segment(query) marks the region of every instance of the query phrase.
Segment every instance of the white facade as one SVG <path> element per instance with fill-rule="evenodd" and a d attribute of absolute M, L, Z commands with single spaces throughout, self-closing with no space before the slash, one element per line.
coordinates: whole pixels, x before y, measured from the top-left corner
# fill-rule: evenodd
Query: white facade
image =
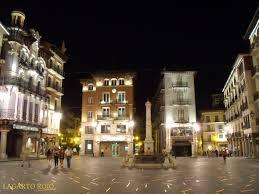
<path fill-rule="evenodd" d="M 195 72 L 191 71 L 185 71 L 179 72 L 167 71 L 162 73 L 163 77 L 157 95 L 160 102 L 156 103 L 155 109 L 156 111 L 159 107 L 160 111 L 160 121 L 154 122 L 159 125 L 159 131 L 160 150 L 165 148 L 168 152 L 170 151 L 179 152 L 178 154 L 184 155 L 188 155 L 197 156 L 197 133 L 196 112 L 195 95 L 194 78 Z M 157 117 L 156 112 L 154 110 L 154 117 Z"/>
<path fill-rule="evenodd" d="M 40 54 L 40 40 L 41 38 L 38 32 L 32 29 L 26 32 L 23 28 L 25 17 L 24 13 L 17 11 L 13 11 L 11 14 L 12 18 L 10 27 L 8 27 L 8 33 L 1 34 L 4 30 L 0 29 L 0 43 L 2 43 L 0 53 L 0 68 L 1 72 L 0 77 L 0 122 L 1 144 L 1 158 L 6 158 L 7 156 L 19 157 L 25 145 L 30 147 L 30 156 L 38 156 L 41 154 L 45 154 L 44 148 L 46 147 L 45 135 L 50 133 L 57 136 L 59 127 L 60 115 L 52 114 L 52 110 L 50 104 L 51 99 L 48 94 L 46 88 L 46 81 L 49 74 L 47 65 L 48 63 L 46 56 L 47 51 L 42 51 Z M 55 131 L 48 130 L 49 126 L 55 125 Z M 50 124 L 49 120 L 53 120 Z M 0 23 L 0 28 L 3 27 Z M 58 125 L 56 122 L 58 119 Z M 9 140 L 7 142 L 7 136 Z"/>

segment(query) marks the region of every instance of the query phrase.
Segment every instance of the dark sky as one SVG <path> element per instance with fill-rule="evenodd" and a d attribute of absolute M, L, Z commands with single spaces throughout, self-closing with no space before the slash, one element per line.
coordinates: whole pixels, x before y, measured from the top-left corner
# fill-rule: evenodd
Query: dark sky
<path fill-rule="evenodd" d="M 17 1 L 7 0 L 1 0 L 0 7 L 0 22 L 9 26 L 11 9 L 22 9 L 26 15 L 26 26 L 38 30 L 44 39 L 59 45 L 65 40 L 69 59 L 65 66 L 66 78 L 64 82 L 65 92 L 62 103 L 65 107 L 70 107 L 72 111 L 80 113 L 80 109 L 76 108 L 81 106 L 81 88 L 78 80 L 85 74 L 75 72 L 88 72 L 109 69 L 130 69 L 138 72 L 136 95 L 137 116 L 142 116 L 145 98 L 153 96 L 158 84 L 159 70 L 166 66 L 168 70 L 181 69 L 194 69 L 198 71 L 196 79 L 196 98 L 198 109 L 204 108 L 209 101 L 211 93 L 221 92 L 238 52 L 249 52 L 248 41 L 243 40 L 243 36 L 251 20 L 258 5 L 258 0 L 238 0 L 183 1 L 169 1 L 172 3 L 154 3 L 138 1 L 138 3 L 122 1 L 115 3 L 108 1 L 103 2 L 97 1 L 58 1 L 54 0 L 50 1 L 21 0 Z"/>

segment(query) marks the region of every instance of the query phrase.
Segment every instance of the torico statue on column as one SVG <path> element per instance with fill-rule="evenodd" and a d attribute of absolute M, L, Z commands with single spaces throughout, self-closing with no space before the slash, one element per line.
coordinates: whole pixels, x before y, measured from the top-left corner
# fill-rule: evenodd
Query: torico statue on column
<path fill-rule="evenodd" d="M 146 135 L 144 143 L 144 154 L 146 155 L 150 155 L 154 154 L 154 142 L 152 138 L 152 132 L 151 115 L 151 103 L 147 100 L 146 104 L 145 102 L 146 110 Z"/>

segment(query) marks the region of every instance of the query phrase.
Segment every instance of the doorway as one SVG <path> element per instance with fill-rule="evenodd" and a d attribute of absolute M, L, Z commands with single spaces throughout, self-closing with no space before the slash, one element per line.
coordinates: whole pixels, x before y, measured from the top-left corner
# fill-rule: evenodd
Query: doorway
<path fill-rule="evenodd" d="M 118 143 L 112 143 L 112 156 L 115 157 L 119 155 L 119 147 Z"/>

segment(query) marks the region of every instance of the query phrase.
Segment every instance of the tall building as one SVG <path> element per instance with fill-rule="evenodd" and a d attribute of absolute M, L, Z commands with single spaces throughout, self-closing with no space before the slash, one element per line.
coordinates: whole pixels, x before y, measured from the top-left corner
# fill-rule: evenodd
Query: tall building
<path fill-rule="evenodd" d="M 154 127 L 158 129 L 159 136 L 158 141 L 159 141 L 157 150 L 161 151 L 165 148 L 168 152 L 172 151 L 179 156 L 197 156 L 197 146 L 198 142 L 197 137 L 198 126 L 196 122 L 196 114 L 195 93 L 194 80 L 195 72 L 191 71 L 163 71 L 161 81 L 155 97 L 154 107 L 153 112 L 153 116 Z"/>
<path fill-rule="evenodd" d="M 255 14 L 249 26 L 245 35 L 245 39 L 249 39 L 250 43 L 250 50 L 252 58 L 253 63 L 252 74 L 252 79 L 253 85 L 254 90 L 252 95 L 254 96 L 254 105 L 255 105 L 253 114 L 253 122 L 254 126 L 250 132 L 248 137 L 251 142 L 252 145 L 253 157 L 259 157 L 259 8 L 258 6 Z"/>
<path fill-rule="evenodd" d="M 101 151 L 103 151 L 105 156 L 122 156 L 133 153 L 133 135 L 134 117 L 133 113 L 134 101 L 134 87 L 133 82 L 135 75 L 134 73 L 116 72 L 105 72 L 101 73 L 96 73 L 91 75 L 92 78 L 81 80 L 82 88 L 82 102 L 81 135 L 81 154 L 94 154 L 94 156 L 99 156 Z"/>
<path fill-rule="evenodd" d="M 233 151 L 233 155 L 238 156 L 255 157 L 256 153 L 255 141 L 254 136 L 257 130 L 258 120 L 255 114 L 256 110 L 255 102 L 254 97 L 255 86 L 253 81 L 252 60 L 251 56 L 248 54 L 240 54 L 236 59 L 231 72 L 223 89 L 224 97 L 224 102 L 226 110 L 225 114 L 226 120 L 226 127 L 228 135 L 229 150 Z"/>
<path fill-rule="evenodd" d="M 30 156 L 38 156 L 41 154 L 45 154 L 44 148 L 50 144 L 49 140 L 44 138 L 44 136 L 48 131 L 48 121 L 53 116 L 49 114 L 51 108 L 50 103 L 50 99 L 46 90 L 46 84 L 47 76 L 49 75 L 47 66 L 49 63 L 41 51 L 41 37 L 38 32 L 33 29 L 27 30 L 24 29 L 25 15 L 22 11 L 13 11 L 11 14 L 11 26 L 7 28 L 10 34 L 4 34 L 3 45 L 1 51 L 1 57 L 0 64 L 1 68 L 0 91 L 0 121 L 1 143 L 1 158 L 12 157 L 19 157 L 24 147 L 29 148 L 30 152 Z M 54 135 L 58 136 L 58 131 L 55 131 Z"/>

